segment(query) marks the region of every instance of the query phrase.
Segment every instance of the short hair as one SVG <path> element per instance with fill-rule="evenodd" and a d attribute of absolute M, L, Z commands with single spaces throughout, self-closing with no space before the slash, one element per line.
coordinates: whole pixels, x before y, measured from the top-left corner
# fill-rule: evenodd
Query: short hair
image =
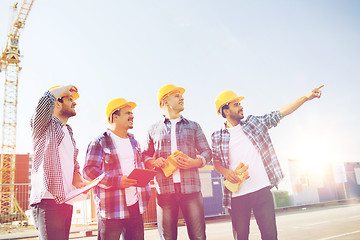
<path fill-rule="evenodd" d="M 110 118 L 110 122 L 113 123 L 113 115 L 117 115 L 120 116 L 120 109 L 115 110 L 111 115 Z"/>
<path fill-rule="evenodd" d="M 222 105 L 221 111 L 221 115 L 224 117 L 222 118 L 226 118 L 226 117 L 224 113 L 224 109 L 229 109 L 229 104 L 230 103 L 226 104 L 223 106 Z"/>
<path fill-rule="evenodd" d="M 60 103 L 63 103 L 63 98 L 65 97 L 62 97 L 57 99 Z"/>

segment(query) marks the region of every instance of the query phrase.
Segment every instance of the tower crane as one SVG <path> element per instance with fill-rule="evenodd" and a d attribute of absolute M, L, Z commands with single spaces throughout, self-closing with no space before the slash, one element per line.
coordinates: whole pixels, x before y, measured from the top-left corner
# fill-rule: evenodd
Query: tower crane
<path fill-rule="evenodd" d="M 22 209 L 16 203 L 14 187 L 15 169 L 15 159 L 17 114 L 18 82 L 18 78 L 21 67 L 19 64 L 20 60 L 19 41 L 21 30 L 23 29 L 33 3 L 33 0 L 24 0 L 19 8 L 17 2 L 14 6 L 13 9 L 16 14 L 13 23 L 11 24 L 5 48 L 2 53 L 0 60 L 0 72 L 5 71 L 4 98 L 3 120 L 2 129 L 1 165 L 0 172 L 0 183 L 2 184 L 0 190 L 0 211 L 1 215 L 9 215 Z"/>

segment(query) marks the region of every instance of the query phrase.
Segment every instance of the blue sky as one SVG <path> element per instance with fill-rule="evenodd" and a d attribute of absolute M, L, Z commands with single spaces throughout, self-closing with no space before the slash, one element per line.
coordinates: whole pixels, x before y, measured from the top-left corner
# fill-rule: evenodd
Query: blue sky
<path fill-rule="evenodd" d="M 73 127 L 80 152 L 79 163 L 83 164 L 87 143 L 107 128 L 105 109 L 107 102 L 114 98 L 121 97 L 136 102 L 134 128 L 132 132 L 143 146 L 146 132 L 150 125 L 161 118 L 162 113 L 157 103 L 156 92 L 161 86 L 171 83 L 186 88 L 184 116 L 200 123 L 210 143 L 210 134 L 219 128 L 224 120 L 216 114 L 214 103 L 216 95 L 225 90 L 232 90 L 246 99 L 242 102 L 245 114 L 261 115 L 277 109 L 299 97 L 315 87 L 325 84 L 322 98 L 307 103 L 296 112 L 282 120 L 279 126 L 270 131 L 280 162 L 287 172 L 287 159 L 301 159 L 310 163 L 330 161 L 360 161 L 360 151 L 359 103 L 358 92 L 360 88 L 360 1 L 324 1 L 217 1 L 213 0 L 185 1 L 90 1 L 80 0 L 46 1 L 35 0 L 20 41 L 23 68 L 19 76 L 17 142 L 17 153 L 31 153 L 31 136 L 29 120 L 39 98 L 48 87 L 61 84 L 73 84 L 78 87 L 80 95 L 77 107 L 78 115 L 67 122 Z M 0 49 L 5 46 L 12 0 L 1 0 L 0 5 Z M 0 94 L 3 103 L 4 72 L 0 76 Z M 1 103 L 0 112 L 4 109 Z"/>

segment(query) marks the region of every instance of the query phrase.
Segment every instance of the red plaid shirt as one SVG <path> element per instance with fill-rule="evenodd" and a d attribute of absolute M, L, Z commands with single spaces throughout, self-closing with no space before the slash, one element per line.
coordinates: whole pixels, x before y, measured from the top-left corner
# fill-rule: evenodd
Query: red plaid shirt
<path fill-rule="evenodd" d="M 86 159 L 83 172 L 86 179 L 92 180 L 105 172 L 105 177 L 94 189 L 95 191 L 94 198 L 98 211 L 103 218 L 110 219 L 122 219 L 130 217 L 126 201 L 125 189 L 120 187 L 120 182 L 123 175 L 120 162 L 116 148 L 108 132 L 104 132 L 104 133 L 91 142 L 88 147 L 86 155 Z M 139 208 L 141 214 L 145 212 L 148 202 L 150 194 L 150 189 L 148 184 L 146 187 L 137 187 Z M 145 168 L 139 145 L 132 134 L 128 134 L 134 153 L 134 161 L 136 168 Z"/>
<path fill-rule="evenodd" d="M 59 146 L 65 134 L 62 130 L 63 125 L 61 121 L 52 115 L 56 100 L 56 99 L 48 90 L 39 101 L 34 114 L 31 120 L 31 124 L 33 145 L 33 161 L 31 174 L 32 178 L 31 184 L 33 185 L 30 197 L 30 204 L 32 205 L 40 202 L 42 197 L 46 191 L 50 192 L 53 196 L 56 202 L 59 203 L 65 199 L 65 195 L 63 183 L 63 179 L 59 154 Z M 74 148 L 74 174 L 78 172 L 80 168 L 77 159 L 78 152 L 71 127 L 67 125 Z M 34 188 L 35 184 L 42 187 Z"/>

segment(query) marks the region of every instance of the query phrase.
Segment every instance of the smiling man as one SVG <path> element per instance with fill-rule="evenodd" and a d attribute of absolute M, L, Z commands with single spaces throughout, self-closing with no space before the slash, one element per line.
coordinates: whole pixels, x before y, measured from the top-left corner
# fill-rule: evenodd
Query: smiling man
<path fill-rule="evenodd" d="M 232 221 L 234 239 L 241 240 L 248 239 L 251 210 L 253 212 L 260 230 L 262 239 L 271 240 L 277 239 L 277 232 L 273 198 L 270 189 L 275 186 L 276 188 L 284 176 L 276 156 L 274 148 L 271 141 L 268 129 L 277 126 L 281 119 L 293 112 L 306 102 L 321 96 L 320 87 L 316 88 L 289 104 L 284 106 L 277 111 L 261 116 L 249 115 L 245 121 L 241 120 L 244 118 L 243 108 L 240 103 L 244 98 L 237 96 L 233 91 L 225 91 L 219 94 L 215 101 L 216 109 L 218 114 L 223 116 L 226 120 L 224 127 L 212 134 L 213 162 L 216 171 L 223 175 L 225 179 L 233 183 L 240 183 L 241 181 L 236 170 L 237 166 L 241 163 L 248 165 L 248 171 L 250 178 L 243 182 L 240 189 L 233 193 L 224 187 L 224 196 L 223 203 L 224 207 L 229 209 L 230 214 Z"/>
<path fill-rule="evenodd" d="M 133 128 L 133 120 L 134 118 L 132 110 L 137 106 L 134 102 L 129 102 L 122 98 L 118 98 L 109 102 L 106 109 L 106 113 L 107 119 L 111 126 L 108 130 L 91 142 L 88 147 L 84 169 L 84 176 L 91 181 L 103 173 L 105 173 L 105 177 L 95 188 L 94 198 L 98 212 L 98 239 L 115 240 L 119 239 L 123 232 L 125 240 L 144 240 L 144 227 L 142 215 L 145 212 L 150 194 L 150 189 L 148 185 L 145 187 L 136 187 L 138 181 L 126 177 L 136 168 L 144 168 L 143 159 L 139 145 L 132 134 L 128 133 L 128 130 Z"/>
<path fill-rule="evenodd" d="M 203 202 L 201 192 L 200 179 L 198 169 L 211 160 L 211 150 L 204 134 L 199 124 L 183 117 L 181 113 L 184 109 L 184 101 L 183 94 L 186 89 L 169 84 L 162 87 L 158 92 L 158 102 L 165 115 L 162 120 L 152 125 L 148 133 L 144 154 L 147 167 L 151 168 L 156 167 L 158 170 L 155 180 L 157 195 L 157 206 L 158 228 L 161 239 L 177 239 L 177 227 L 179 207 L 181 208 L 188 230 L 189 239 L 205 239 L 205 226 Z M 176 162 L 178 169 L 170 176 L 166 177 L 161 169 L 165 163 L 168 156 L 177 150 L 182 151 L 185 155 L 178 157 Z"/>
<path fill-rule="evenodd" d="M 79 170 L 80 168 L 77 160 L 78 150 L 73 135 L 72 129 L 67 123 L 68 119 L 76 115 L 75 107 L 76 105 L 75 101 L 79 96 L 77 88 L 72 85 L 65 86 L 57 86 L 46 91 L 39 101 L 34 114 L 31 120 L 31 124 L 34 154 L 31 175 L 31 187 L 30 204 L 33 208 L 36 226 L 39 231 L 39 239 L 68 239 L 70 229 L 72 214 L 72 207 L 71 203 L 63 203 L 67 194 L 71 191 L 73 186 L 77 188 L 84 186 L 86 182 L 81 176 Z"/>

